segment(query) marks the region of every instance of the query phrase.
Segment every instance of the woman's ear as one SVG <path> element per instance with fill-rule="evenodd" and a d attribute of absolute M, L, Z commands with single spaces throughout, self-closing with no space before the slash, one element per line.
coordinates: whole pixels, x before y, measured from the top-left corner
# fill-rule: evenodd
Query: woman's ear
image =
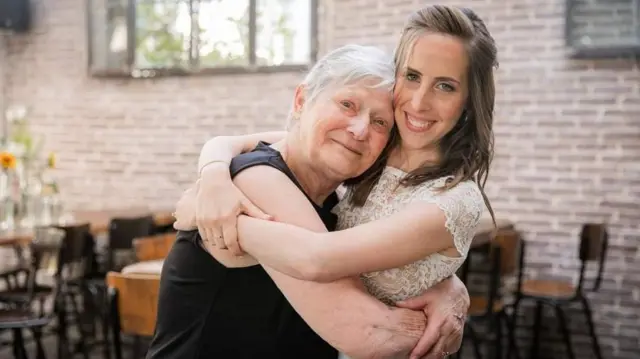
<path fill-rule="evenodd" d="M 301 113 L 305 103 L 306 93 L 306 89 L 304 85 L 301 84 L 296 87 L 294 97 L 293 109 L 295 113 Z"/>

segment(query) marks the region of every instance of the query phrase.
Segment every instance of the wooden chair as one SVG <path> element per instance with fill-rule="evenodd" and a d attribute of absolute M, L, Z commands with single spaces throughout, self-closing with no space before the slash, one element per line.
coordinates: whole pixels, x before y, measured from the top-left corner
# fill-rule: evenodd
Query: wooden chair
<path fill-rule="evenodd" d="M 480 347 L 482 343 L 488 342 L 495 351 L 495 358 L 502 358 L 503 327 L 507 329 L 506 335 L 510 347 L 515 347 L 515 340 L 513 322 L 505 310 L 506 306 L 501 294 L 502 278 L 512 275 L 518 270 L 518 249 L 521 244 L 521 239 L 519 234 L 515 229 L 507 228 L 496 231 L 493 238 L 487 245 L 487 252 L 490 263 L 489 278 L 487 292 L 482 295 L 471 295 L 468 313 L 468 320 L 465 326 L 465 334 L 471 341 L 476 359 L 482 359 Z M 470 261 L 466 260 L 462 269 L 462 278 L 466 282 L 469 271 Z M 508 359 L 513 355 L 519 359 L 520 353 L 516 350 L 508 353 Z M 486 324 L 481 331 L 474 328 L 480 324 Z M 462 357 L 462 349 L 457 354 L 457 358 Z"/>
<path fill-rule="evenodd" d="M 168 254 L 172 246 L 176 239 L 176 232 L 172 233 L 169 233 L 145 237 L 134 239 L 133 245 L 137 261 L 146 261 L 164 259 Z"/>
<path fill-rule="evenodd" d="M 155 328 L 160 279 L 158 275 L 130 274 L 124 274 L 110 271 L 107 275 L 107 281 L 112 333 L 112 337 L 116 359 L 123 359 L 121 334 L 134 335 L 136 339 L 153 336 Z M 140 357 L 138 339 L 134 346 L 134 358 Z"/>
<path fill-rule="evenodd" d="M 575 359 L 572 345 L 570 332 L 567 325 L 563 307 L 575 302 L 580 303 L 585 315 L 593 350 L 597 359 L 602 359 L 601 351 L 594 327 L 591 308 L 585 295 L 587 291 L 584 287 L 586 267 L 588 261 L 597 261 L 597 272 L 592 291 L 597 291 L 601 284 L 608 243 L 608 233 L 605 225 L 601 224 L 588 223 L 583 225 L 580 236 L 580 242 L 578 256 L 581 263 L 578 283 L 574 284 L 570 282 L 550 279 L 522 280 L 522 270 L 518 280 L 518 286 L 515 294 L 516 299 L 513 305 L 514 327 L 517 316 L 519 305 L 523 300 L 531 300 L 535 302 L 535 314 L 533 339 L 531 358 L 538 358 L 539 337 L 541 328 L 543 304 L 554 308 L 566 348 L 567 355 L 571 359 Z M 524 260 L 525 250 L 522 246 L 520 253 L 520 262 L 522 268 Z"/>

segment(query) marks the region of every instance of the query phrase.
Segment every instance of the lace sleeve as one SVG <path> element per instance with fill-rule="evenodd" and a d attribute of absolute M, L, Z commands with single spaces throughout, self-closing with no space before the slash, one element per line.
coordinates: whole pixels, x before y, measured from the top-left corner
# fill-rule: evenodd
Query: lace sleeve
<path fill-rule="evenodd" d="M 453 238 L 455 247 L 461 256 L 466 257 L 468 251 L 475 232 L 476 225 L 477 225 L 484 209 L 484 202 L 480 191 L 475 182 L 469 181 L 465 181 L 460 183 L 453 188 L 435 195 L 429 201 L 437 205 L 445 213 L 446 219 L 445 225 L 447 229 L 451 234 Z"/>

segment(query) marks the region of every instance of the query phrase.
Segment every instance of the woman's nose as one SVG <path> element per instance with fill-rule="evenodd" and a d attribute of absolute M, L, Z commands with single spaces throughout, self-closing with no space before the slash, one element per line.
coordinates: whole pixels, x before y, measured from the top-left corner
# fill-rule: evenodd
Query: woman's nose
<path fill-rule="evenodd" d="M 412 95 L 411 105 L 414 111 L 422 111 L 429 110 L 431 107 L 432 95 L 428 88 L 423 89 L 416 90 Z"/>
<path fill-rule="evenodd" d="M 356 140 L 364 140 L 368 134 L 369 128 L 369 121 L 368 116 L 361 115 L 352 119 L 348 127 L 348 130 L 353 136 Z"/>

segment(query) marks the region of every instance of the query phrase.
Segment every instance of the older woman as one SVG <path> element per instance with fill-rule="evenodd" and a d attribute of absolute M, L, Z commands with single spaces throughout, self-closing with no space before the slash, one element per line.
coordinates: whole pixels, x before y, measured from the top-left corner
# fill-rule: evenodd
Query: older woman
<path fill-rule="evenodd" d="M 231 186 L 222 184 L 226 175 L 203 176 L 198 211 L 198 227 L 212 245 L 238 252 L 239 245 L 263 264 L 298 278 L 325 282 L 359 274 L 371 293 L 388 303 L 396 303 L 421 293 L 454 273 L 464 261 L 477 223 L 484 206 L 491 209 L 483 189 L 493 151 L 492 127 L 494 100 L 493 68 L 496 64 L 496 46 L 482 20 L 471 10 L 439 5 L 425 7 L 411 14 L 396 50 L 397 82 L 394 95 L 396 134 L 381 159 L 365 174 L 347 182 L 349 192 L 337 209 L 340 230 L 329 234 L 318 234 L 294 226 L 241 216 L 238 225 L 240 244 L 235 233 L 236 220 L 232 217 L 248 208 L 249 214 L 259 218 L 265 215 L 240 195 L 226 202 L 216 200 L 239 193 Z M 214 146 L 213 152 L 202 151 L 205 165 L 212 158 L 223 161 L 229 156 L 227 147 Z M 249 135 L 228 147 L 236 150 L 253 142 Z M 445 350 L 435 349 L 441 356 Z M 228 212 L 232 216 L 219 216 Z"/>
<path fill-rule="evenodd" d="M 204 358 L 337 358 L 338 349 L 358 358 L 407 356 L 426 328 L 423 312 L 388 307 L 369 295 L 357 279 L 346 279 L 324 284 L 298 280 L 261 265 L 251 257 L 236 257 L 219 248 L 206 251 L 197 231 L 181 231 L 163 265 L 161 280 L 156 331 L 147 358 Z M 378 49 L 352 45 L 332 51 L 316 64 L 296 91 L 294 99 L 293 123 L 285 139 L 271 146 L 261 142 L 253 151 L 234 157 L 229 167 L 236 186 L 281 221 L 319 232 L 335 228 L 336 217 L 330 211 L 337 201 L 334 191 L 344 180 L 358 176 L 373 164 L 387 143 L 393 124 L 391 92 L 394 81 L 394 69 L 391 59 Z"/>

